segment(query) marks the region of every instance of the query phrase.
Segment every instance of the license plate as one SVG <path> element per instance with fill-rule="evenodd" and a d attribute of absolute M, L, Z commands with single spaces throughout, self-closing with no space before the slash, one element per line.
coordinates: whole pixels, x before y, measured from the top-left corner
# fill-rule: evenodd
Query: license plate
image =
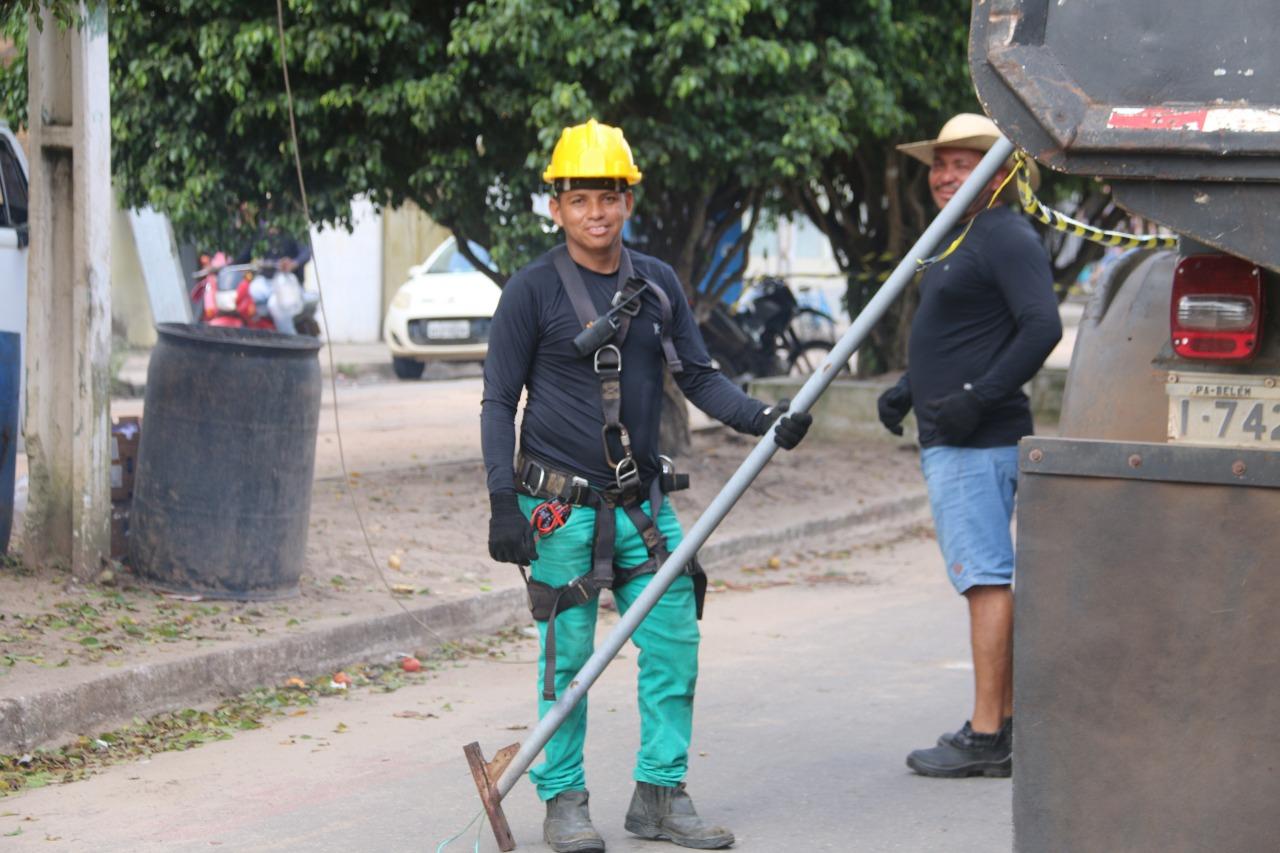
<path fill-rule="evenodd" d="M 1169 438 L 1171 442 L 1202 445 L 1263 448 L 1280 447 L 1280 378 L 1268 376 L 1190 374 L 1170 376 L 1165 388 L 1169 398 Z"/>
<path fill-rule="evenodd" d="M 431 320 L 426 323 L 426 338 L 434 340 L 457 340 L 470 338 L 470 320 Z"/>

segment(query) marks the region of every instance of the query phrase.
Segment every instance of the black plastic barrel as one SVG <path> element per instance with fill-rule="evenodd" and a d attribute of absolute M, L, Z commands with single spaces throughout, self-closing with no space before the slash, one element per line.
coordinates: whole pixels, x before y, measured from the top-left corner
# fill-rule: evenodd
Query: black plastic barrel
<path fill-rule="evenodd" d="M 14 332 L 0 332 L 0 554 L 7 553 L 14 512 L 14 493 L 20 397 L 21 336 Z"/>
<path fill-rule="evenodd" d="M 148 367 L 143 426 L 131 508 L 129 555 L 132 569 L 142 581 L 165 591 L 211 598 L 266 600 L 294 596 L 304 567 L 321 393 L 318 340 L 254 330 L 163 323 Z"/>

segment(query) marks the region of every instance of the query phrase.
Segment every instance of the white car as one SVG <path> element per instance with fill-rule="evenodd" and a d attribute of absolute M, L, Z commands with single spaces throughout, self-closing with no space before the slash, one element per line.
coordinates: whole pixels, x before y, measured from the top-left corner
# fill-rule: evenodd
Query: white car
<path fill-rule="evenodd" d="M 392 301 L 384 322 L 384 339 L 390 350 L 396 376 L 407 380 L 418 379 L 429 361 L 482 361 L 486 355 L 491 319 L 502 291 L 488 276 L 476 270 L 457 249 L 455 238 L 449 237 L 423 263 L 410 269 L 409 278 L 399 289 Z M 474 243 L 470 246 L 479 259 L 487 262 L 488 254 Z"/>

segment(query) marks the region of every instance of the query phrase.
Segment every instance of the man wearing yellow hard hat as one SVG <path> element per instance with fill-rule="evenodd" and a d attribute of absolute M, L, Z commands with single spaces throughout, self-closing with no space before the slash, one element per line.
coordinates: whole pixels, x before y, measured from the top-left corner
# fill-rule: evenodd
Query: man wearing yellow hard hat
<path fill-rule="evenodd" d="M 683 535 L 667 494 L 689 484 L 657 447 L 664 371 L 669 369 L 687 398 L 709 415 L 744 433 L 762 436 L 777 418 L 776 442 L 789 450 L 802 439 L 812 418 L 752 399 L 713 368 L 678 280 L 669 264 L 623 247 L 622 230 L 635 204 L 631 188 L 642 179 L 621 129 L 591 121 L 564 130 L 542 177 L 553 188 L 550 210 L 566 241 L 511 276 L 494 315 L 484 373 L 482 440 L 491 505 L 489 548 L 494 560 L 531 566 L 527 586 L 541 641 L 539 661 L 540 715 L 549 709 L 592 653 L 599 593 L 607 587 L 624 614 Z M 642 731 L 634 772 L 635 790 L 623 826 L 634 835 L 706 850 L 731 846 L 733 833 L 700 819 L 683 786 L 691 737 L 701 604 L 707 581 L 695 559 L 665 593 L 632 636 L 639 651 L 638 697 Z M 530 771 L 539 795 L 548 804 L 543 837 L 556 852 L 604 851 L 604 840 L 591 823 L 583 760 L 588 702 L 584 697 L 546 745 L 544 762 Z M 514 421 L 522 393 L 527 392 L 517 451 Z"/>
<path fill-rule="evenodd" d="M 1003 200 L 1001 190 L 1015 163 L 1001 167 L 943 245 L 952 247 L 929 265 L 919 283 L 920 302 L 909 334 L 907 374 L 879 399 L 879 417 L 888 430 L 902 436 L 902 421 L 915 405 L 922 467 L 947 576 L 969 609 L 975 690 L 973 713 L 959 730 L 943 734 L 933 746 L 910 752 L 906 763 L 919 774 L 936 777 L 1009 776 L 1013 764 L 1012 654 L 1014 549 L 1010 531 L 1018 471 L 1017 442 L 1034 430 L 1028 399 L 1021 387 L 1035 375 L 1062 335 L 1049 258 L 1030 223 Z M 964 113 L 946 121 L 936 139 L 902 145 L 899 150 L 929 165 L 929 188 L 937 207 L 944 207 L 1000 136 L 997 126 L 986 116 Z M 1039 180 L 1033 164 L 1027 163 L 1033 185 Z"/>

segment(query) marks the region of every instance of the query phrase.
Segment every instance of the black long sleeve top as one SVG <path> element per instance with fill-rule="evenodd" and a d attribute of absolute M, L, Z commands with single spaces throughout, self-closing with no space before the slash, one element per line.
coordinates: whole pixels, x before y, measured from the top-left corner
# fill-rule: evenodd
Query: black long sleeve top
<path fill-rule="evenodd" d="M 571 343 L 582 328 L 548 253 L 515 274 L 506 284 L 493 318 L 485 363 L 480 435 L 490 493 L 514 492 L 515 417 L 522 392 L 527 389 L 519 440 L 524 451 L 557 469 L 582 475 L 596 488 L 614 486 L 614 474 L 605 461 L 601 433 L 604 420 L 600 399 L 600 386 L 589 358 L 578 357 Z M 765 404 L 748 396 L 713 367 L 678 279 L 670 266 L 650 256 L 630 251 L 635 273 L 661 286 L 673 306 L 670 334 L 684 370 L 674 378 L 684 394 L 702 411 L 743 433 L 762 434 Z M 665 362 L 661 346 L 661 309 L 653 293 L 645 295 L 622 348 L 622 422 L 627 426 L 641 477 L 645 481 L 660 472 L 658 439 Z M 578 266 L 593 302 L 600 313 L 606 312 L 616 288 L 616 274 L 602 275 Z"/>
<path fill-rule="evenodd" d="M 1033 431 L 1029 402 L 1021 387 L 1034 376 L 1063 334 L 1048 255 L 1029 222 L 1013 209 L 1002 205 L 980 213 L 956 252 L 926 270 L 920 282 L 920 304 L 910 330 L 907 382 L 916 411 L 921 445 L 926 448 L 940 443 L 934 421 L 934 406 L 941 398 L 970 386 L 983 405 L 983 420 L 963 446 L 982 448 L 1012 445 Z M 942 242 L 946 246 L 960 233 L 958 228 Z"/>

